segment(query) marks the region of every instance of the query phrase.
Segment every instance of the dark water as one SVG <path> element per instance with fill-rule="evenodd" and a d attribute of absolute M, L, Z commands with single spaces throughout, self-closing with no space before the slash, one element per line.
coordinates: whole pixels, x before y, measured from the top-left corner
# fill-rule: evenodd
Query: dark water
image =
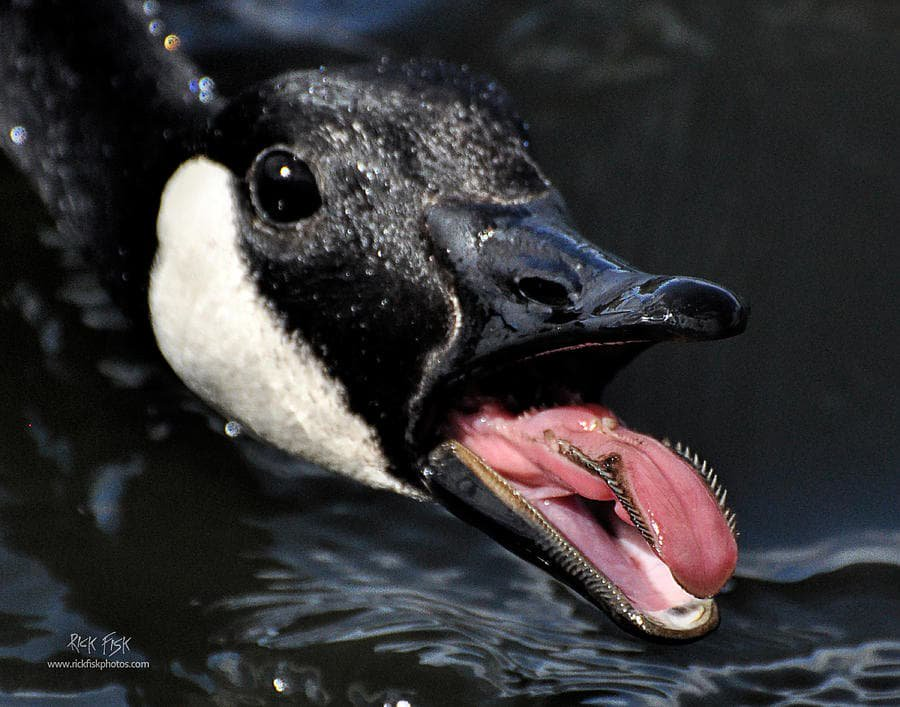
<path fill-rule="evenodd" d="M 235 2 L 169 6 L 170 20 L 227 92 L 241 82 L 295 65 L 388 50 L 449 58 L 495 75 L 510 89 L 531 125 L 535 155 L 567 197 L 586 235 L 650 271 L 692 273 L 730 284 L 753 302 L 751 329 L 736 340 L 707 345 L 658 347 L 621 373 L 609 400 L 633 426 L 689 441 L 717 464 L 738 513 L 743 553 L 737 575 L 720 600 L 724 623 L 714 635 L 689 646 L 658 646 L 624 635 L 584 602 L 439 508 L 372 491 L 312 468 L 288 485 L 298 466 L 245 439 L 225 437 L 224 422 L 205 411 L 132 336 L 94 282 L 61 247 L 37 202 L 4 163 L 0 169 L 3 252 L 0 262 L 0 538 L 0 703 L 70 697 L 80 703 L 259 704 L 279 697 L 307 704 L 524 702 L 618 704 L 899 704 L 900 696 L 900 526 L 898 522 L 897 289 L 898 237 L 898 9 L 891 2 L 687 3 L 670 2 L 428 3 L 408 2 L 294 3 L 287 8 Z M 149 670 L 52 670 L 46 660 L 67 657 L 70 633 L 101 637 L 112 631 L 130 638 L 128 660 L 149 660 Z"/>

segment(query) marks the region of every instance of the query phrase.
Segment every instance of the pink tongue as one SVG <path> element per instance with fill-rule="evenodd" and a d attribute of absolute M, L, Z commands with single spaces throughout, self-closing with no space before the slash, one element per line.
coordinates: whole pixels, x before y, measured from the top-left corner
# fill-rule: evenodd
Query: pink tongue
<path fill-rule="evenodd" d="M 456 415 L 451 421 L 454 436 L 509 481 L 532 502 L 578 495 L 596 500 L 612 500 L 616 497 L 605 483 L 561 455 L 554 440 L 566 440 L 594 460 L 612 459 L 619 483 L 631 498 L 638 514 L 654 540 L 654 550 L 682 587 L 696 597 L 713 596 L 733 573 L 737 558 L 736 542 L 711 492 L 692 467 L 655 439 L 632 431 L 623 426 L 607 408 L 597 405 L 566 406 L 513 416 L 495 403 L 487 402 L 476 413 Z M 631 524 L 626 511 L 616 502 L 616 514 Z"/>

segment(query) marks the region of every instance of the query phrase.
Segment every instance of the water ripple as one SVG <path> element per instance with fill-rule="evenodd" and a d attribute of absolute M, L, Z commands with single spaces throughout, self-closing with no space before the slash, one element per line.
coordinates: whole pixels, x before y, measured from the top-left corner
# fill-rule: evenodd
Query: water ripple
<path fill-rule="evenodd" d="M 681 647 L 649 645 L 622 633 L 579 599 L 535 569 L 458 528 L 459 540 L 471 554 L 483 554 L 492 570 L 474 573 L 463 555 L 443 558 L 470 570 L 463 575 L 430 557 L 435 567 L 425 572 L 414 557 L 376 551 L 359 551 L 360 537 L 349 535 L 326 551 L 307 552 L 293 539 L 309 537 L 310 525 L 323 519 L 306 515 L 266 524 L 282 551 L 278 559 L 288 570 L 258 578 L 266 584 L 264 591 L 224 599 L 211 609 L 220 628 L 216 640 L 232 646 L 253 645 L 281 655 L 329 645 L 382 654 L 414 656 L 421 666 L 456 668 L 490 685 L 491 693 L 505 699 L 570 694 L 589 699 L 650 703 L 674 696 L 687 705 L 715 694 L 721 700 L 744 702 L 768 695 L 777 700 L 839 701 L 842 695 L 855 702 L 890 698 L 896 688 L 886 684 L 896 678 L 897 628 L 883 623 L 883 614 L 898 609 L 887 588 L 900 579 L 892 535 L 867 534 L 863 552 L 853 554 L 846 538 L 773 553 L 773 563 L 766 564 L 766 553 L 753 554 L 721 602 L 725 621 L 719 632 L 699 643 Z M 427 523 L 449 532 L 453 520 L 436 511 Z M 412 504 L 411 515 L 430 514 L 428 507 Z M 392 534 L 392 546 L 403 541 Z M 869 565 L 872 559 L 891 560 Z"/>

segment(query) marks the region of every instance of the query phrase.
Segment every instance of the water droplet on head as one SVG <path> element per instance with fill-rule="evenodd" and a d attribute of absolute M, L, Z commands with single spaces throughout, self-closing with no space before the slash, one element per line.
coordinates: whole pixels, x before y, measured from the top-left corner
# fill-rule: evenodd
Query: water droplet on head
<path fill-rule="evenodd" d="M 495 231 L 491 228 L 487 228 L 480 231 L 476 234 L 476 244 L 480 246 L 487 242 L 489 240 L 495 235 Z"/>
<path fill-rule="evenodd" d="M 201 103 L 207 103 L 211 101 L 215 98 L 215 82 L 208 76 L 202 76 L 191 82 L 192 86 L 191 87 L 192 92 L 200 94 L 198 96 Z"/>
<path fill-rule="evenodd" d="M 224 430 L 226 435 L 230 438 L 235 438 L 239 436 L 242 432 L 242 427 L 240 423 L 233 420 L 229 420 L 225 425 Z"/>
<path fill-rule="evenodd" d="M 27 129 L 23 126 L 19 125 L 13 127 L 9 132 L 10 141 L 17 145 L 21 145 L 25 143 L 28 137 Z"/>

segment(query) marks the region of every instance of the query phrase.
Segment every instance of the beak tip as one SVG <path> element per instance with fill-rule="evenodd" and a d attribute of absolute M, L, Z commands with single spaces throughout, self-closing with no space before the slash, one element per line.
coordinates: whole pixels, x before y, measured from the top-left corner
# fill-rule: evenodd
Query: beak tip
<path fill-rule="evenodd" d="M 739 334 L 746 328 L 749 307 L 735 294 L 722 286 L 708 281 L 686 277 L 674 277 L 668 279 L 658 287 L 654 294 L 657 305 L 664 310 L 667 318 L 673 323 L 676 330 L 690 339 L 709 340 L 725 338 Z"/>

